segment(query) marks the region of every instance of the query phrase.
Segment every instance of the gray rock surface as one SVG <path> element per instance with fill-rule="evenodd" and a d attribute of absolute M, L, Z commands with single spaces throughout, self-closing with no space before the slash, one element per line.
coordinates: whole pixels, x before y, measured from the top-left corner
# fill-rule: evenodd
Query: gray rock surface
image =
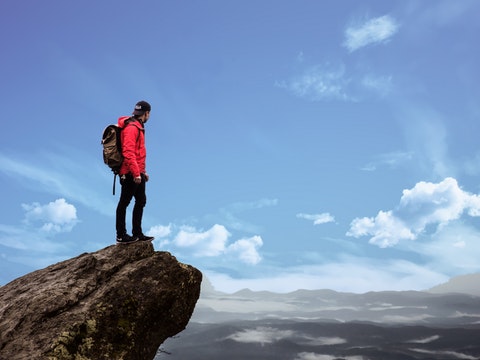
<path fill-rule="evenodd" d="M 105 359 L 134 359 L 143 360 L 154 359 L 157 350 L 164 341 L 183 330 L 189 321 L 199 297 L 202 273 L 194 267 L 180 263 L 168 252 L 155 252 L 152 243 L 139 242 L 127 245 L 114 245 L 93 253 L 87 253 L 28 274 L 0 287 L 0 359 L 73 359 L 77 360 L 92 359 L 98 360 Z"/>

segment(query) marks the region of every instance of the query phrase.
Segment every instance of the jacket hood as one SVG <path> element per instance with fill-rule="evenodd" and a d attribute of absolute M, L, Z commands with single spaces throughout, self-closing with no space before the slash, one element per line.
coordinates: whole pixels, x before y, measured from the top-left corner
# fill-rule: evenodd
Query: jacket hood
<path fill-rule="evenodd" d="M 122 116 L 118 118 L 118 125 L 120 128 L 124 128 L 125 127 L 125 123 L 128 119 L 133 118 L 130 116 Z M 141 123 L 137 120 L 138 121 L 132 121 L 132 123 L 140 129 L 143 129 L 143 127 Z"/>
<path fill-rule="evenodd" d="M 118 118 L 118 125 L 121 129 L 122 128 L 125 126 L 125 121 L 131 118 L 129 117 L 131 116 L 122 116 Z"/>

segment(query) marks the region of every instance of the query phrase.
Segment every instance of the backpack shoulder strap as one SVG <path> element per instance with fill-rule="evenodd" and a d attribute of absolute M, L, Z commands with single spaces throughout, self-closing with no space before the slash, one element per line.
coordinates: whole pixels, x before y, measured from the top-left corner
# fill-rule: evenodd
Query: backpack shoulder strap
<path fill-rule="evenodd" d="M 131 124 L 133 125 L 133 123 L 138 121 L 133 116 L 126 120 L 125 120 L 123 128 L 124 129 Z M 138 129 L 137 142 L 140 136 L 140 132 L 143 130 L 138 127 L 138 126 L 134 126 Z"/>
<path fill-rule="evenodd" d="M 135 121 L 134 117 L 132 116 L 130 117 L 124 121 L 124 127 L 125 127 L 134 121 Z"/>

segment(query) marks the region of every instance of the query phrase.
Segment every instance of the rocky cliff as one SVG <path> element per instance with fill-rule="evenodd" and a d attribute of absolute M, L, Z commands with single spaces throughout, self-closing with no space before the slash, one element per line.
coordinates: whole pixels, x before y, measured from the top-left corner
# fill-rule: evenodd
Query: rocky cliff
<path fill-rule="evenodd" d="M 154 252 L 152 244 L 143 242 L 127 245 L 114 245 L 93 253 L 87 253 L 74 258 L 31 273 L 15 280 L 0 288 L 0 359 L 49 359 L 96 360 L 133 359 L 144 360 L 153 359 L 160 345 L 168 338 L 182 331 L 187 325 L 199 296 L 202 274 L 195 268 L 178 262 L 169 252 Z"/>

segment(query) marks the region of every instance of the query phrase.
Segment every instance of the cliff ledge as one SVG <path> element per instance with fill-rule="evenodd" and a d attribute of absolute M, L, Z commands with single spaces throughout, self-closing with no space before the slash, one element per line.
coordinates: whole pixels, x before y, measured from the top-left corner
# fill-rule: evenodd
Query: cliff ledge
<path fill-rule="evenodd" d="M 0 359 L 73 359 L 77 360 L 90 359 L 142 360 L 154 358 L 158 348 L 166 339 L 182 331 L 189 321 L 199 297 L 202 273 L 194 267 L 180 263 L 169 252 L 155 252 L 152 243 L 141 242 L 128 245 L 114 245 L 93 253 L 87 253 L 28 274 L 0 287 Z"/>

